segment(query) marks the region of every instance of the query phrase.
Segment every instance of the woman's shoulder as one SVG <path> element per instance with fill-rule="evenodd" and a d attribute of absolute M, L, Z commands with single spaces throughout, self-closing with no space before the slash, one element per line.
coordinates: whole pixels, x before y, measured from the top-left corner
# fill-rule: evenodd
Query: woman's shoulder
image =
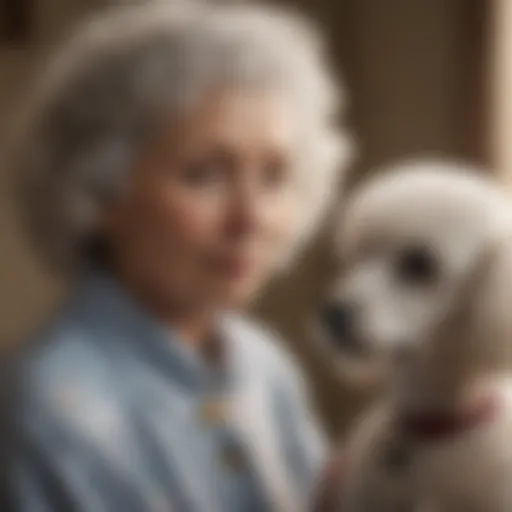
<path fill-rule="evenodd" d="M 97 395 L 106 394 L 111 387 L 108 382 L 109 374 L 108 362 L 98 349 L 98 343 L 94 343 L 92 332 L 81 322 L 63 308 L 41 327 L 21 342 L 3 361 L 2 378 L 6 401 L 15 404 L 16 418 L 28 426 L 35 421 L 41 423 L 57 421 L 59 417 L 76 415 L 82 395 Z"/>
<path fill-rule="evenodd" d="M 17 367 L 23 370 L 25 374 L 42 379 L 66 374 L 71 372 L 76 373 L 87 368 L 87 364 L 97 350 L 92 342 L 94 337 L 92 332 L 84 322 L 74 316 L 66 307 L 62 307 L 49 317 L 44 323 L 34 330 L 20 342 L 10 355 L 8 359 L 10 365 Z"/>

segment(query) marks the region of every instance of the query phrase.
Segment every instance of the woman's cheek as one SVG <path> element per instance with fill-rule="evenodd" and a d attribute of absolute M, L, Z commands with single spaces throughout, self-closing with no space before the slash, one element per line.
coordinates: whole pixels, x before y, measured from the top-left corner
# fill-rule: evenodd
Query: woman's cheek
<path fill-rule="evenodd" d="M 205 201 L 181 200 L 179 198 L 167 203 L 163 209 L 160 216 L 161 224 L 161 237 L 172 241 L 172 250 L 187 257 L 193 258 L 195 253 L 214 242 L 219 233 L 219 217 L 218 208 L 217 208 Z"/>
<path fill-rule="evenodd" d="M 298 213 L 298 205 L 292 196 L 286 196 L 285 197 L 276 199 L 268 205 L 267 212 L 267 230 L 269 242 L 278 250 L 287 243 L 294 231 L 297 221 Z"/>

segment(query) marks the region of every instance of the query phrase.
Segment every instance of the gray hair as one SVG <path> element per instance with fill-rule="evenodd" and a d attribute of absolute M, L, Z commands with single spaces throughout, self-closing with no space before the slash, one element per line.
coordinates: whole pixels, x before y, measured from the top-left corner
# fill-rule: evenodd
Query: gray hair
<path fill-rule="evenodd" d="M 284 87 L 301 115 L 302 139 L 297 150 L 297 166 L 301 168 L 303 203 L 302 217 L 293 242 L 294 247 L 306 240 L 329 203 L 329 198 L 336 185 L 343 155 L 347 153 L 346 140 L 336 129 L 333 117 L 337 112 L 340 93 L 330 75 L 321 38 L 311 23 L 294 13 L 273 8 L 247 5 L 210 5 L 189 0 L 147 2 L 143 4 L 114 8 L 88 21 L 63 49 L 50 67 L 30 104 L 13 163 L 15 176 L 18 180 L 22 207 L 29 233 L 44 260 L 60 272 L 75 269 L 84 262 L 87 242 L 94 233 L 98 212 L 119 190 L 135 156 L 164 119 L 193 102 L 208 89 L 219 86 Z"/>

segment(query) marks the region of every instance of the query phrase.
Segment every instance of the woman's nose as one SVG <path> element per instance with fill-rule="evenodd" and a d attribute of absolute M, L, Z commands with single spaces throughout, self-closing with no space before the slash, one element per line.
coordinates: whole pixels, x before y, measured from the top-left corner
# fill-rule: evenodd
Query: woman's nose
<path fill-rule="evenodd" d="M 258 231 L 264 225 L 268 212 L 265 206 L 264 197 L 255 190 L 248 190 L 238 193 L 236 198 L 233 202 L 230 213 L 230 229 L 233 236 L 246 236 Z"/>

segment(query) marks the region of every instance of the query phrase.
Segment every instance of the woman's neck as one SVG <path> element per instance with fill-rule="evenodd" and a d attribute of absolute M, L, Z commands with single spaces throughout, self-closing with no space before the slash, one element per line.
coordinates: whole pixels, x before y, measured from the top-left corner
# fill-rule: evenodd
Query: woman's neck
<path fill-rule="evenodd" d="M 217 321 L 218 316 L 217 312 L 210 308 L 192 307 L 186 307 L 182 304 L 177 304 L 172 301 L 164 302 L 159 301 L 152 303 L 148 301 L 150 309 L 157 318 L 172 331 L 179 333 L 178 339 L 202 357 L 208 364 L 219 365 L 223 357 L 222 350 L 222 344 L 219 337 Z"/>
<path fill-rule="evenodd" d="M 163 293 L 143 283 L 134 277 L 119 272 L 118 278 L 128 292 L 147 310 L 158 319 L 160 323 L 171 330 L 179 333 L 179 339 L 193 350 L 206 354 L 208 358 L 217 352 L 217 322 L 218 312 L 212 307 L 202 304 L 178 300 L 169 294 Z"/>

